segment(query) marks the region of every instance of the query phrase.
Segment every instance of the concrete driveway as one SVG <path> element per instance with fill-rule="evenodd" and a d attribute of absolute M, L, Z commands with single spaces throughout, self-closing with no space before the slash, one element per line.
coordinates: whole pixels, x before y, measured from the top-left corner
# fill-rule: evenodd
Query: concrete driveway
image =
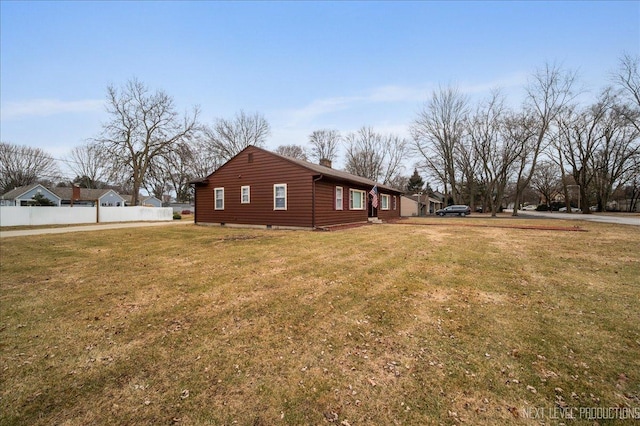
<path fill-rule="evenodd" d="M 24 236 L 48 234 L 54 234 L 74 232 L 83 232 L 127 228 L 150 227 L 167 226 L 188 225 L 192 225 L 195 223 L 191 221 L 178 221 L 148 222 L 116 223 L 98 224 L 93 225 L 73 226 L 54 228 L 46 228 L 6 231 L 0 231 L 0 238 L 4 238 Z"/>

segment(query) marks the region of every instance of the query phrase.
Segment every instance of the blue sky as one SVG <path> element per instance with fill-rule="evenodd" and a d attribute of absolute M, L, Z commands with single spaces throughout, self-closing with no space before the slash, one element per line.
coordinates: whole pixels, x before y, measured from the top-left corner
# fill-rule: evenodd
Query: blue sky
<path fill-rule="evenodd" d="M 199 104 L 204 122 L 211 123 L 217 117 L 231 117 L 239 110 L 262 113 L 272 125 L 269 149 L 285 144 L 305 144 L 312 130 L 331 127 L 345 134 L 364 126 L 408 137 L 407 128 L 435 87 L 453 84 L 476 99 L 486 95 L 492 87 L 502 87 L 513 106 L 520 103 L 528 76 L 549 61 L 577 71 L 585 88 L 595 91 L 605 86 L 622 53 L 640 54 L 640 2 L 589 1 L 553 2 L 210 2 L 34 2 L 1 1 L 0 6 L 0 136 L 3 142 L 40 147 L 60 159 L 72 148 L 99 134 L 101 122 L 107 119 L 104 109 L 107 84 L 121 85 L 134 76 L 153 89 L 163 89 L 173 97 L 180 112 Z"/>

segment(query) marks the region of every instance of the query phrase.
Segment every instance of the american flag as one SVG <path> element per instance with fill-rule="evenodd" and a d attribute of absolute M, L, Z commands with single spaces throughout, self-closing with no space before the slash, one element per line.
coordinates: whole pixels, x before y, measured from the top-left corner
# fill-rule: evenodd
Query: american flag
<path fill-rule="evenodd" d="M 378 194 L 377 185 L 375 185 L 369 193 L 372 197 L 372 206 L 375 208 L 379 207 L 378 206 Z"/>

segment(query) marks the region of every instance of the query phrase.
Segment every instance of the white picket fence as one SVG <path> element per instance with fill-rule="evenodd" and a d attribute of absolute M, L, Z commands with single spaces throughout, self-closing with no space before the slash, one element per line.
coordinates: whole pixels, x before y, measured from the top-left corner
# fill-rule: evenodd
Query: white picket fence
<path fill-rule="evenodd" d="M 30 207 L 0 206 L 0 227 L 11 226 L 61 225 L 76 224 L 119 222 L 154 221 L 173 221 L 173 208 L 137 207 L 88 207 L 84 206 L 66 207 Z"/>

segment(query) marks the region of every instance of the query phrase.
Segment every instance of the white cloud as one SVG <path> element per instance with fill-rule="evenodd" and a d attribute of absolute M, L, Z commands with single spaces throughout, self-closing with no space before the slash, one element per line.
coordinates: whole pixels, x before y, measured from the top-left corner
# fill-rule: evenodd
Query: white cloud
<path fill-rule="evenodd" d="M 370 107 L 375 104 L 417 102 L 423 100 L 427 92 L 426 87 L 414 87 L 406 86 L 389 85 L 371 88 L 358 95 L 350 96 L 343 96 L 323 98 L 313 100 L 308 104 L 298 109 L 287 110 L 280 112 L 284 122 L 288 123 L 289 126 L 295 126 L 305 123 L 312 122 L 320 117 L 337 112 L 359 108 Z"/>
<path fill-rule="evenodd" d="M 16 119 L 33 116 L 48 116 L 66 113 L 76 113 L 100 111 L 104 105 L 104 100 L 93 100 L 93 99 L 73 101 L 65 101 L 54 99 L 34 99 L 32 100 L 17 102 L 8 102 L 3 105 L 0 114 L 3 120 Z"/>

